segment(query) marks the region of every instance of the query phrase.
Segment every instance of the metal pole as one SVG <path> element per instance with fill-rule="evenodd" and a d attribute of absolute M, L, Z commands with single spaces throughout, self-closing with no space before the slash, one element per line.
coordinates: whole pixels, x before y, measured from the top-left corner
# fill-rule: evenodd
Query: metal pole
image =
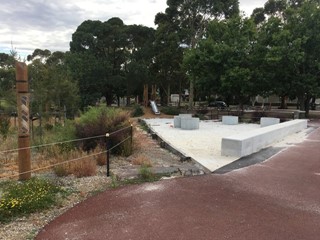
<path fill-rule="evenodd" d="M 110 157 L 109 144 L 109 137 L 110 137 L 109 133 L 106 133 L 106 161 L 107 173 L 107 177 L 111 176 L 110 175 L 110 159 L 109 161 Z"/>
<path fill-rule="evenodd" d="M 133 141 L 133 124 L 131 124 L 131 133 L 130 131 L 131 137 L 131 149 L 132 151 Z"/>
<path fill-rule="evenodd" d="M 30 122 L 29 105 L 30 99 L 28 81 L 28 76 L 27 67 L 25 63 L 20 62 L 16 62 L 15 67 L 16 65 L 16 84 L 17 98 L 18 120 L 18 149 L 19 147 L 18 154 L 19 176 L 19 180 L 27 180 L 31 178 L 31 171 L 30 148 Z"/>

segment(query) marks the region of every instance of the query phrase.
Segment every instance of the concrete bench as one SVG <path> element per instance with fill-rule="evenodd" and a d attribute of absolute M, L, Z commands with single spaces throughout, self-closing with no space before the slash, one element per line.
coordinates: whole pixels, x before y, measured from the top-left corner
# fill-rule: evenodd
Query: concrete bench
<path fill-rule="evenodd" d="M 181 128 L 181 118 L 192 118 L 192 114 L 179 114 L 179 116 L 174 116 L 174 128 Z"/>
<path fill-rule="evenodd" d="M 281 140 L 285 137 L 303 130 L 307 128 L 307 120 L 294 120 L 282 123 L 261 128 L 253 130 L 252 131 L 228 137 L 222 138 L 221 151 L 222 156 L 233 156 L 241 158 L 241 157 L 250 155 L 251 154 L 257 152 L 271 144 L 277 141 Z"/>
<path fill-rule="evenodd" d="M 184 130 L 192 130 L 199 129 L 199 123 L 200 119 L 198 118 L 194 118 L 182 117 L 181 120 L 181 129 Z"/>
<path fill-rule="evenodd" d="M 260 126 L 263 127 L 269 126 L 273 125 L 281 123 L 280 122 L 280 118 L 263 117 L 262 117 L 260 120 Z"/>
<path fill-rule="evenodd" d="M 222 124 L 227 125 L 237 125 L 239 121 L 239 117 L 237 116 L 222 116 Z"/>

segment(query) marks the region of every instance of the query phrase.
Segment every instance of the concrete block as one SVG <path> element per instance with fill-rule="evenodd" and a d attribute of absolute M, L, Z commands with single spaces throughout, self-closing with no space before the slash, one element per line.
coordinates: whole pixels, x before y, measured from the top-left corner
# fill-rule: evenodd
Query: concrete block
<path fill-rule="evenodd" d="M 194 118 L 182 117 L 181 120 L 181 129 L 186 130 L 192 130 L 199 129 L 199 120 L 200 122 L 199 118 Z"/>
<path fill-rule="evenodd" d="M 274 142 L 282 140 L 285 137 L 303 130 L 307 128 L 307 120 L 294 120 L 278 124 L 272 125 L 258 129 L 253 130 L 249 132 L 243 133 L 228 137 L 222 139 L 221 150 L 221 154 L 224 156 L 233 156 L 241 158 L 241 157 L 250 155 L 251 154 L 257 152 L 266 147 Z"/>
<path fill-rule="evenodd" d="M 281 123 L 280 122 L 280 118 L 263 117 L 262 117 L 260 120 L 260 126 L 263 127 L 269 126 L 273 125 Z"/>
<path fill-rule="evenodd" d="M 181 117 L 179 116 L 174 116 L 174 128 L 181 128 Z"/>
<path fill-rule="evenodd" d="M 192 114 L 179 114 L 179 117 L 183 117 L 192 118 Z"/>
<path fill-rule="evenodd" d="M 192 114 L 179 114 L 179 116 L 174 116 L 174 128 L 181 128 L 181 118 L 192 118 Z"/>
<path fill-rule="evenodd" d="M 222 116 L 222 124 L 227 125 L 237 125 L 239 123 L 239 119 L 238 116 Z"/>

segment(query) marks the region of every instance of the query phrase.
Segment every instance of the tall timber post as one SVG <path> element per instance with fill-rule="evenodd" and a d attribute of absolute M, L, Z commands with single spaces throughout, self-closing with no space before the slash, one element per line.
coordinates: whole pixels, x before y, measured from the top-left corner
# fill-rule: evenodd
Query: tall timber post
<path fill-rule="evenodd" d="M 16 85 L 17 99 L 18 121 L 18 154 L 19 176 L 19 180 L 27 180 L 31 178 L 31 170 L 30 147 L 30 120 L 29 105 L 30 99 L 28 79 L 28 73 L 26 64 L 22 62 L 17 62 L 15 66 L 16 66 Z"/>

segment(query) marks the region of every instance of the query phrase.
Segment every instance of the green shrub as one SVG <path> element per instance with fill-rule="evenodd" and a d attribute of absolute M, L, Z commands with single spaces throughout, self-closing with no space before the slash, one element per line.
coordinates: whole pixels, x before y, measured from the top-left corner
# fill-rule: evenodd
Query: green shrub
<path fill-rule="evenodd" d="M 0 133 L 5 141 L 6 137 L 7 138 L 10 128 L 10 117 L 2 114 L 0 114 Z"/>
<path fill-rule="evenodd" d="M 156 180 L 156 176 L 155 175 L 148 166 L 143 164 L 143 166 L 142 164 L 139 170 L 139 178 L 144 181 L 154 181 Z"/>
<path fill-rule="evenodd" d="M 180 109 L 176 108 L 178 107 L 173 107 L 169 106 L 167 107 L 165 107 L 161 108 L 161 112 L 168 115 L 179 115 L 180 113 Z"/>
<path fill-rule="evenodd" d="M 129 126 L 129 117 L 128 113 L 120 109 L 110 108 L 103 106 L 97 107 L 91 107 L 86 113 L 82 114 L 76 123 L 75 127 L 76 129 L 76 138 L 87 138 L 100 136 L 102 137 L 89 139 L 83 141 L 81 146 L 84 151 L 90 151 L 94 149 L 99 145 L 104 148 L 105 142 L 105 134 L 114 132 L 121 129 Z M 126 138 L 128 133 L 125 132 L 121 133 L 113 135 L 110 138 L 111 147 L 116 145 Z M 118 153 L 123 151 L 118 148 L 117 149 Z"/>
<path fill-rule="evenodd" d="M 58 144 L 58 146 L 61 152 L 69 152 L 74 149 L 75 149 L 76 145 L 76 142 L 65 142 L 67 141 L 76 139 L 76 128 L 74 124 L 74 121 L 70 120 L 67 120 L 64 125 L 65 126 L 59 125 L 57 125 L 53 127 L 52 132 L 52 138 L 51 142 L 63 142 L 65 143 Z"/>
<path fill-rule="evenodd" d="M 139 117 L 143 115 L 144 115 L 144 113 L 143 109 L 140 105 L 136 104 L 138 105 L 134 105 L 133 110 L 131 113 L 131 117 Z"/>
<path fill-rule="evenodd" d="M 0 186 L 2 189 L 2 195 L 0 201 L 0 222 L 8 222 L 14 218 L 41 210 L 46 209 L 56 203 L 57 199 L 56 197 L 58 192 L 63 192 L 62 189 L 50 182 L 43 179 L 33 178 L 29 180 L 24 182 L 9 182 Z"/>

